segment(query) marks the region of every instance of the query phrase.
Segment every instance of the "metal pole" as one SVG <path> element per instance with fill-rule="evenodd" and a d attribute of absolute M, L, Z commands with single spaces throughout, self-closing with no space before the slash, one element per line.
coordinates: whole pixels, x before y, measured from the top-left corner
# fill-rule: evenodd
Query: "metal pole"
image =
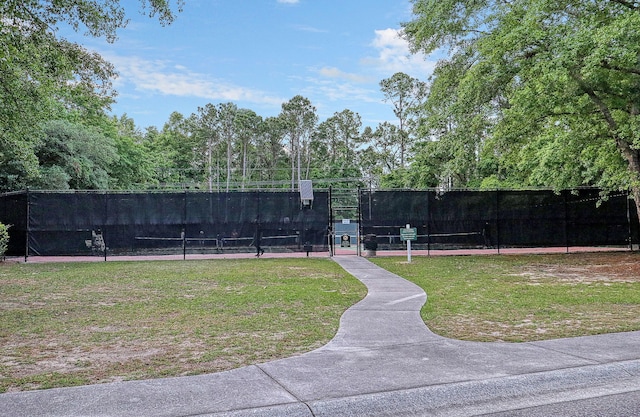
<path fill-rule="evenodd" d="M 427 256 L 430 256 L 430 203 L 429 205 L 430 198 L 430 194 L 431 193 L 427 192 L 426 205 L 426 222 L 427 252 Z"/>
<path fill-rule="evenodd" d="M 361 230 L 362 220 L 360 202 L 360 187 L 358 187 L 357 190 L 357 220 L 358 224 L 356 236 L 357 244 L 357 256 L 361 256 Z"/>
<path fill-rule="evenodd" d="M 26 263 L 28 259 L 29 249 L 29 245 L 30 231 L 29 233 L 30 224 L 29 220 L 30 216 L 30 193 L 28 187 L 26 190 L 26 234 L 25 255 L 25 263 Z"/>
<path fill-rule="evenodd" d="M 335 245 L 334 230 L 333 231 L 334 223 L 333 208 L 332 199 L 332 187 L 330 184 L 329 189 L 328 203 L 329 205 L 329 220 L 328 231 L 329 245 L 330 257 L 334 256 L 335 252 L 334 243 Z"/>
<path fill-rule="evenodd" d="M 103 220 L 103 231 L 102 229 L 103 238 L 104 250 L 103 248 L 104 256 L 104 260 L 106 263 L 107 259 L 107 243 L 106 234 L 108 214 L 108 194 L 106 191 L 104 194 L 105 199 L 105 203 L 104 206 L 105 210 Z"/>
<path fill-rule="evenodd" d="M 408 239 L 406 240 L 407 244 L 407 262 L 410 263 L 411 263 L 411 239 Z M 406 224 L 406 229 L 409 230 L 411 229 L 410 224 Z"/>
<path fill-rule="evenodd" d="M 564 236 L 565 240 L 566 252 L 568 254 L 570 250 L 569 251 L 569 247 L 570 241 L 569 243 L 568 226 L 568 222 L 567 201 L 567 192 L 565 191 L 561 194 L 563 194 L 563 198 L 564 218 Z"/>
<path fill-rule="evenodd" d="M 496 192 L 496 237 L 497 253 L 500 254 L 500 190 L 497 189 Z"/>
<path fill-rule="evenodd" d="M 184 192 L 183 201 L 184 201 L 183 206 L 182 230 L 182 236 L 183 256 L 183 260 L 186 260 L 186 232 L 187 210 L 187 191 L 185 188 Z"/>
<path fill-rule="evenodd" d="M 629 191 L 628 190 L 625 196 L 626 196 L 627 206 L 626 208 L 627 212 L 627 217 L 629 238 L 629 245 L 630 251 L 633 251 L 633 238 L 631 220 L 631 207 L 629 195 Z"/>

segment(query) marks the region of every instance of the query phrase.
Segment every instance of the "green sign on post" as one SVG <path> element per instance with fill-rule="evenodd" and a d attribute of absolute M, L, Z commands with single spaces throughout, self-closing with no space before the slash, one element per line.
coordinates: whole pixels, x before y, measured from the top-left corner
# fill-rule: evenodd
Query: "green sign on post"
<path fill-rule="evenodd" d="M 417 228 L 400 228 L 400 235 L 401 241 L 406 241 L 417 240 Z"/>

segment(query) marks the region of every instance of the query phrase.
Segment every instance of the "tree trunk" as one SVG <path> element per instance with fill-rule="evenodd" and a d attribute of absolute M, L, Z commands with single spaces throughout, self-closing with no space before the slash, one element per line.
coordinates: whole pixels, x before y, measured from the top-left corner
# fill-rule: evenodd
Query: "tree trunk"
<path fill-rule="evenodd" d="M 208 143 L 208 150 L 207 148 L 208 155 L 208 187 L 210 193 L 213 189 L 212 167 L 212 140 L 213 139 L 209 138 Z"/>
<path fill-rule="evenodd" d="M 638 218 L 640 221 L 640 151 L 631 148 L 629 144 L 620 140 L 616 140 L 617 145 L 628 164 L 628 168 L 632 176 L 631 187 L 631 193 L 635 202 Z"/>
<path fill-rule="evenodd" d="M 301 153 L 300 138 L 298 138 L 297 145 L 297 173 L 298 179 L 297 177 L 298 183 L 298 185 L 301 178 Z M 295 191 L 295 187 L 294 190 L 292 191 Z"/>
<path fill-rule="evenodd" d="M 246 143 L 243 144 L 243 148 L 242 177 L 242 188 L 244 191 L 245 187 L 245 184 L 247 176 L 247 147 Z"/>
<path fill-rule="evenodd" d="M 229 137 L 227 145 L 227 172 L 226 187 L 226 191 L 229 192 L 230 185 L 231 171 L 231 160 L 232 156 L 231 147 L 231 140 Z"/>
<path fill-rule="evenodd" d="M 628 169 L 631 176 L 631 190 L 636 206 L 639 222 L 640 220 L 640 151 L 632 148 L 630 143 L 618 134 L 619 130 L 619 126 L 606 103 L 602 100 L 594 90 L 587 85 L 579 74 L 573 74 L 574 78 L 583 91 L 588 95 L 591 100 L 598 108 L 609 128 L 618 149 L 628 165 Z M 640 112 L 636 105 L 632 105 L 629 113 L 636 117 Z"/>
<path fill-rule="evenodd" d="M 291 155 L 290 153 L 291 161 L 291 192 L 295 191 L 295 169 L 296 153 L 295 138 L 293 134 L 292 133 L 291 140 Z"/>

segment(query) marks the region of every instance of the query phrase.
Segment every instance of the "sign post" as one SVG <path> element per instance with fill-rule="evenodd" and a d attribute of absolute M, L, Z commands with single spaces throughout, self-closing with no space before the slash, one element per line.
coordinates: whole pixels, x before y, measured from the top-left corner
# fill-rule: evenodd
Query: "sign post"
<path fill-rule="evenodd" d="M 400 228 L 400 235 L 401 241 L 407 241 L 407 262 L 411 264 L 411 241 L 417 239 L 417 228 L 410 228 L 410 224 L 406 224 L 406 228 Z"/>

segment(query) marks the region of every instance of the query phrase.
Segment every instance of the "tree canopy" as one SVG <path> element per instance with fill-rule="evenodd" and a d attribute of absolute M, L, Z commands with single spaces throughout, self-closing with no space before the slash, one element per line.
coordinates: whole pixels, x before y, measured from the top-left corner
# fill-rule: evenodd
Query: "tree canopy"
<path fill-rule="evenodd" d="M 116 41 L 118 30 L 128 23 L 120 0 L 6 0 L 0 6 L 0 191 L 28 188 L 118 188 L 185 187 L 222 190 L 269 184 L 294 188 L 300 179 L 359 179 L 359 185 L 411 188 L 484 188 L 545 186 L 559 189 L 596 185 L 608 190 L 630 189 L 640 202 L 640 2 L 616 0 L 413 0 L 413 19 L 403 25 L 403 34 L 415 52 L 449 51 L 429 80 L 419 80 L 401 72 L 380 81 L 380 89 L 398 119 L 363 127 L 360 114 L 346 108 L 321 121 L 310 99 L 297 95 L 282 105 L 280 115 L 265 118 L 233 103 L 207 104 L 187 116 L 174 111 L 162 128 L 138 129 L 128 116 L 109 117 L 105 114 L 116 95 L 111 83 L 115 69 L 100 56 L 60 37 L 62 27 Z M 143 12 L 165 24 L 171 23 L 184 0 L 139 0 Z"/>
<path fill-rule="evenodd" d="M 115 74 L 113 66 L 104 60 L 101 56 L 59 36 L 59 29 L 69 27 L 76 31 L 85 31 L 88 36 L 104 37 L 111 42 L 115 41 L 118 29 L 125 27 L 127 23 L 125 11 L 118 0 L 105 0 L 98 2 L 90 0 L 7 0 L 0 3 L 0 102 L 0 188 L 7 189 L 21 188 L 38 179 L 40 174 L 35 150 L 42 137 L 40 126 L 43 121 L 80 115 L 85 122 L 102 117 L 113 99 L 114 93 L 110 82 Z M 142 10 L 150 16 L 157 16 L 162 24 L 170 23 L 174 17 L 169 0 L 141 0 Z M 184 0 L 177 0 L 178 9 Z"/>
<path fill-rule="evenodd" d="M 640 4 L 635 1 L 605 0 L 515 0 L 506 2 L 491 0 L 413 0 L 413 20 L 403 25 L 404 33 L 414 51 L 432 52 L 438 49 L 449 50 L 449 58 L 440 63 L 433 76 L 430 95 L 424 110 L 423 135 L 442 141 L 447 150 L 446 163 L 450 163 L 450 174 L 462 174 L 489 181 L 492 185 L 514 181 L 522 185 L 548 185 L 558 188 L 569 188 L 584 185 L 598 185 L 611 189 L 632 188 L 636 201 L 640 201 Z M 456 165 L 461 145 L 468 163 Z"/>

